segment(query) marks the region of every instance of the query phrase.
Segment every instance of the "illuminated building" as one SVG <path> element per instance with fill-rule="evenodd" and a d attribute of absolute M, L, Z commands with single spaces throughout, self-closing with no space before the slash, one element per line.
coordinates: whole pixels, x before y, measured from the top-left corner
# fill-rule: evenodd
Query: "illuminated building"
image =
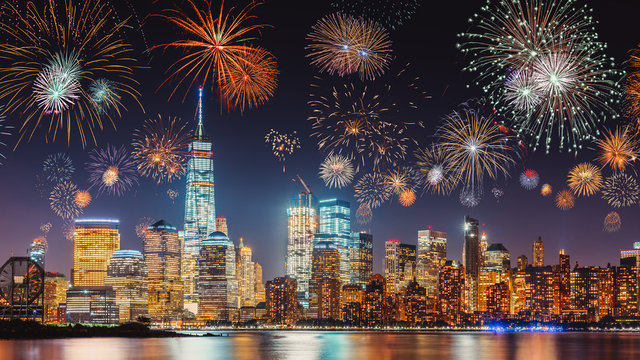
<path fill-rule="evenodd" d="M 559 255 L 559 264 L 556 269 L 556 277 L 554 285 L 554 315 L 561 315 L 568 310 L 570 310 L 571 296 L 571 280 L 570 257 L 566 254 L 564 250 L 560 250 Z"/>
<path fill-rule="evenodd" d="M 180 274 L 181 262 L 181 253 L 180 242 L 176 228 L 162 219 L 147 228 L 143 241 L 143 251 L 148 271 L 148 311 L 151 319 L 164 321 L 176 318 L 182 309 L 184 300 L 182 279 Z"/>
<path fill-rule="evenodd" d="M 405 312 L 406 320 L 409 324 L 416 325 L 426 320 L 427 308 L 426 289 L 422 287 L 415 281 L 411 281 L 408 285 L 405 292 Z"/>
<path fill-rule="evenodd" d="M 288 237 L 286 267 L 286 275 L 296 280 L 298 288 L 298 300 L 304 308 L 308 308 L 308 300 L 309 282 L 311 275 L 313 244 L 314 246 L 315 238 L 318 231 L 318 217 L 317 200 L 310 192 L 303 192 L 290 198 L 290 206 L 287 210 L 288 220 Z"/>
<path fill-rule="evenodd" d="M 267 281 L 266 286 L 266 316 L 272 323 L 276 324 L 295 325 L 298 319 L 297 283 L 296 279 L 287 276 L 283 277 L 277 277 L 273 280 Z"/>
<path fill-rule="evenodd" d="M 228 236 L 229 236 L 227 221 L 227 219 L 226 218 L 222 216 L 218 216 L 216 219 L 216 231 L 219 231 L 223 233 Z"/>
<path fill-rule="evenodd" d="M 338 249 L 337 245 L 329 241 L 319 241 L 314 247 L 312 258 L 312 273 L 309 290 L 309 313 L 311 318 L 324 319 L 340 319 L 340 294 L 341 284 L 340 280 L 341 270 L 341 254 Z"/>
<path fill-rule="evenodd" d="M 373 236 L 365 232 L 353 232 L 351 235 L 350 258 L 350 268 L 351 274 L 350 279 L 350 283 L 359 285 L 363 290 L 373 273 Z"/>
<path fill-rule="evenodd" d="M 597 267 L 576 267 L 571 273 L 571 308 L 574 310 L 580 310 L 586 312 L 586 321 L 599 321 L 602 317 L 613 315 L 614 297 L 614 269 L 610 267 L 605 268 Z"/>
<path fill-rule="evenodd" d="M 416 257 L 416 246 L 414 245 L 400 243 L 398 248 L 399 252 L 398 261 L 398 269 L 399 273 L 397 278 L 400 279 L 399 286 L 400 284 L 400 288 L 406 288 L 411 281 L 415 279 Z"/>
<path fill-rule="evenodd" d="M 632 257 L 620 259 L 620 266 L 615 268 L 614 301 L 614 316 L 619 317 L 623 317 L 638 316 L 638 279 L 636 258 Z"/>
<path fill-rule="evenodd" d="M 255 275 L 254 274 L 255 284 L 254 292 L 255 294 L 255 301 L 256 305 L 262 302 L 266 301 L 265 289 L 263 281 L 262 266 L 258 263 L 254 263 L 254 267 Z"/>
<path fill-rule="evenodd" d="M 490 285 L 487 289 L 486 298 L 486 312 L 494 318 L 499 319 L 505 318 L 509 316 L 511 309 L 511 288 L 505 281 Z"/>
<path fill-rule="evenodd" d="M 525 281 L 526 287 L 525 291 L 526 303 L 526 309 L 528 310 L 530 318 L 535 321 L 550 321 L 554 311 L 554 272 L 550 265 L 545 267 L 528 267 L 525 271 Z"/>
<path fill-rule="evenodd" d="M 398 293 L 403 288 L 407 286 L 414 276 L 416 255 L 416 247 L 413 245 L 403 244 L 393 238 L 385 243 L 385 258 L 383 263 L 385 276 L 387 283 L 387 291 L 390 293 Z"/>
<path fill-rule="evenodd" d="M 348 285 L 343 285 L 340 298 L 342 314 L 342 319 L 348 324 L 356 326 L 360 326 L 362 322 L 362 307 L 364 299 L 365 290 L 358 284 L 346 284 Z"/>
<path fill-rule="evenodd" d="M 480 266 L 484 266 L 485 255 L 485 251 L 486 251 L 489 245 L 488 244 L 487 236 L 486 233 L 483 232 L 480 238 L 480 244 L 481 264 Z"/>
<path fill-rule="evenodd" d="M 464 310 L 464 306 L 465 272 L 464 265 L 457 265 L 454 261 L 448 260 L 441 269 L 439 275 L 438 290 L 438 301 L 437 306 L 441 319 L 451 325 L 458 325 L 461 321 L 461 315 Z"/>
<path fill-rule="evenodd" d="M 386 306 L 387 290 L 387 284 L 385 278 L 379 274 L 375 274 L 370 279 L 365 289 L 364 300 L 362 308 L 362 314 L 363 324 L 370 327 L 378 326 L 382 326 L 388 317 L 387 304 Z"/>
<path fill-rule="evenodd" d="M 118 250 L 113 255 L 109 262 L 105 282 L 105 286 L 111 286 L 115 293 L 115 303 L 118 308 L 120 322 L 136 321 L 140 316 L 145 317 L 148 315 L 148 270 L 142 253 L 136 250 Z"/>
<path fill-rule="evenodd" d="M 520 255 L 517 259 L 517 267 L 518 271 L 524 271 L 528 266 L 528 260 L 526 256 L 524 255 Z"/>
<path fill-rule="evenodd" d="M 465 219 L 464 230 L 464 238 L 462 260 L 466 276 L 465 286 L 467 287 L 467 296 L 466 303 L 468 312 L 475 312 L 477 308 L 478 294 L 478 288 L 477 290 L 479 272 L 483 262 L 481 245 L 479 235 L 479 221 L 466 215 Z"/>
<path fill-rule="evenodd" d="M 498 243 L 494 243 L 487 247 L 484 253 L 484 264 L 483 269 L 493 271 L 508 271 L 511 267 L 510 259 L 510 255 L 509 251 L 505 248 L 503 244 Z"/>
<path fill-rule="evenodd" d="M 347 284 L 350 280 L 350 249 L 351 237 L 350 214 L 350 203 L 339 199 L 328 199 L 319 201 L 319 231 L 315 238 L 315 243 L 323 241 L 328 241 L 335 244 L 340 255 L 340 280 L 342 284 Z"/>
<path fill-rule="evenodd" d="M 198 261 L 199 276 L 198 285 L 199 300 L 198 313 L 198 318 L 205 320 L 230 320 L 233 313 L 237 308 L 238 300 L 238 287 L 236 275 L 236 259 L 235 248 L 233 244 L 225 234 L 221 232 L 213 232 L 206 240 L 201 243 L 200 254 Z"/>
<path fill-rule="evenodd" d="M 29 247 L 29 255 L 30 259 L 40 265 L 44 269 L 45 256 L 47 251 L 47 241 L 44 236 L 40 236 L 33 239 Z"/>
<path fill-rule="evenodd" d="M 69 283 L 62 273 L 48 272 L 45 274 L 44 293 L 44 305 L 45 323 L 52 324 L 58 324 L 66 322 L 64 308 L 61 308 L 60 304 L 66 304 L 66 293 L 69 287 Z"/>
<path fill-rule="evenodd" d="M 511 291 L 512 287 L 511 286 L 512 282 L 511 271 L 509 268 L 503 268 L 500 261 L 498 266 L 482 267 L 480 270 L 478 280 L 478 302 L 477 311 L 485 313 L 491 313 L 490 302 L 491 301 L 496 299 L 490 299 L 490 296 L 505 296 L 504 293 L 497 294 L 494 285 L 499 284 L 505 284 L 507 291 Z M 507 309 L 506 314 L 510 314 L 510 306 Z M 490 290 L 495 292 L 490 294 Z M 510 296 L 508 299 L 510 304 Z M 500 309 L 492 309 L 496 311 Z"/>
<path fill-rule="evenodd" d="M 191 274 L 191 270 L 195 265 L 200 249 L 200 243 L 206 239 L 208 235 L 216 231 L 216 222 L 214 176 L 213 151 L 211 138 L 204 134 L 202 100 L 202 88 L 199 88 L 198 122 L 195 134 L 188 148 L 189 153 L 188 158 L 186 177 L 183 256 L 187 257 L 184 261 L 189 272 L 185 274 L 184 281 L 185 303 L 197 303 L 197 277 L 198 271 L 194 268 Z"/>
<path fill-rule="evenodd" d="M 529 310 L 527 302 L 527 291 L 526 274 L 524 269 L 522 270 L 518 270 L 513 274 L 512 285 L 512 300 L 513 308 L 512 312 L 516 317 L 521 318 L 527 317 L 529 312 L 527 311 Z"/>
<path fill-rule="evenodd" d="M 255 292 L 256 288 L 255 269 L 255 265 L 252 259 L 252 249 L 243 245 L 243 240 L 241 237 L 238 252 L 238 261 L 236 270 L 238 286 L 238 296 L 241 307 L 254 307 L 256 304 L 256 299 Z"/>
<path fill-rule="evenodd" d="M 446 261 L 447 237 L 446 232 L 434 231 L 430 229 L 418 231 L 418 239 L 416 263 L 416 279 L 419 284 L 426 289 L 427 298 L 430 300 L 430 308 L 433 308 L 433 303 L 437 295 L 438 274 L 440 268 Z"/>
<path fill-rule="evenodd" d="M 535 241 L 533 245 L 533 266 L 536 267 L 543 267 L 544 265 L 544 245 L 542 240 L 541 237 L 538 237 L 538 240 Z"/>
<path fill-rule="evenodd" d="M 119 224 L 119 220 L 98 220 L 100 219 L 75 220 L 74 251 L 73 282 L 73 287 L 84 286 L 104 286 L 104 280 L 107 274 L 107 265 L 114 252 L 120 249 L 120 235 L 118 230 Z"/>
<path fill-rule="evenodd" d="M 107 286 L 73 286 L 67 290 L 66 301 L 66 319 L 68 323 L 116 324 L 119 320 L 119 315 L 115 300 L 115 293 L 111 287 Z"/>

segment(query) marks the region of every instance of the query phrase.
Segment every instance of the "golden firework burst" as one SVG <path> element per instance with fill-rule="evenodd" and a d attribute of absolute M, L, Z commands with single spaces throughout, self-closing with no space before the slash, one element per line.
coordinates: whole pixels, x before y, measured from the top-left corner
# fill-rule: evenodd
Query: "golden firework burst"
<path fill-rule="evenodd" d="M 608 134 L 604 134 L 604 137 L 597 142 L 599 149 L 599 157 L 595 160 L 598 160 L 602 166 L 610 166 L 615 171 L 624 171 L 627 166 L 633 161 L 634 161 L 637 155 L 637 145 L 636 140 L 626 128 L 622 129 L 617 127 L 613 133 L 608 129 Z"/>
<path fill-rule="evenodd" d="M 585 162 L 577 165 L 569 172 L 567 181 L 568 185 L 575 195 L 580 196 L 590 196 L 600 191 L 603 181 L 602 175 L 600 169 L 596 166 L 590 163 Z"/>
<path fill-rule="evenodd" d="M 575 203 L 575 197 L 571 191 L 566 189 L 562 189 L 556 196 L 556 207 L 563 211 L 566 211 L 574 207 Z"/>

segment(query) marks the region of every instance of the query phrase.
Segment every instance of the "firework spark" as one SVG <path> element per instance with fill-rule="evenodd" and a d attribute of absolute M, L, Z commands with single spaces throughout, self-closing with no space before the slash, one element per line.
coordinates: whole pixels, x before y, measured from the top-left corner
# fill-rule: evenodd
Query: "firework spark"
<path fill-rule="evenodd" d="M 391 43 L 387 31 L 377 23 L 361 18 L 357 18 L 341 13 L 336 13 L 324 17 L 315 24 L 312 31 L 306 38 L 312 43 L 307 47 L 312 65 L 318 67 L 320 71 L 343 76 L 358 72 L 361 79 L 373 80 L 387 69 L 392 56 Z"/>
<path fill-rule="evenodd" d="M 355 197 L 360 204 L 365 204 L 372 209 L 378 208 L 381 204 L 390 199 L 392 194 L 389 190 L 389 188 L 386 184 L 386 179 L 381 175 L 377 173 L 367 173 L 354 185 Z"/>
<path fill-rule="evenodd" d="M 408 207 L 414 204 L 417 198 L 416 192 L 411 189 L 407 189 L 402 191 L 398 194 L 398 200 L 401 205 L 405 207 Z"/>
<path fill-rule="evenodd" d="M 52 228 L 52 224 L 49 222 L 41 224 L 40 229 L 40 230 L 44 236 L 45 236 L 50 232 Z"/>
<path fill-rule="evenodd" d="M 356 16 L 362 16 L 368 19 L 373 19 L 387 27 L 393 29 L 404 24 L 414 15 L 421 3 L 419 0 L 404 0 L 400 1 L 378 0 L 334 0 L 331 4 L 334 9 L 341 12 Z"/>
<path fill-rule="evenodd" d="M 66 181 L 56 185 L 50 194 L 49 198 L 50 206 L 54 213 L 64 219 L 71 219 L 76 217 L 82 213 L 82 209 L 75 203 L 75 197 L 78 190 L 77 186 L 70 182 Z"/>
<path fill-rule="evenodd" d="M 165 121 L 160 114 L 159 116 L 147 120 L 142 128 L 134 131 L 133 147 L 134 149 L 132 154 L 135 159 L 138 171 L 144 176 L 153 178 L 158 184 L 166 181 L 171 182 L 182 177 L 186 171 L 187 151 L 188 145 L 191 140 L 192 135 L 191 131 L 186 130 L 186 124 L 179 119 L 174 117 L 170 117 Z"/>
<path fill-rule="evenodd" d="M 0 10 L 6 18 L 14 20 L 0 22 L 0 31 L 6 40 L 0 44 L 0 57 L 12 65 L 0 68 L 0 102 L 6 103 L 6 112 L 20 117 L 18 145 L 23 140 L 29 141 L 37 131 L 45 130 L 45 141 L 55 141 L 59 134 L 64 134 L 69 145 L 73 133 L 78 133 L 83 147 L 87 145 L 88 139 L 96 143 L 96 132 L 103 129 L 106 122 L 115 127 L 115 120 L 120 118 L 125 105 L 113 102 L 112 114 L 103 114 L 100 107 L 94 100 L 90 85 L 99 79 L 109 79 L 114 91 L 135 101 L 140 96 L 134 76 L 135 59 L 132 55 L 133 49 L 122 37 L 129 27 L 128 20 L 119 21 L 112 7 L 100 0 L 92 1 L 69 0 L 65 1 L 23 2 L 4 2 Z"/>
<path fill-rule="evenodd" d="M 73 219 L 65 221 L 62 227 L 63 236 L 64 236 L 66 240 L 73 240 L 75 236 L 75 232 L 76 228 L 74 219 Z"/>
<path fill-rule="evenodd" d="M 627 130 L 626 128 L 622 129 L 616 128 L 615 133 L 608 130 L 608 134 L 604 134 L 603 138 L 598 140 L 597 144 L 599 148 L 599 157 L 595 160 L 598 160 L 602 166 L 610 166 L 614 172 L 620 171 L 624 171 L 627 166 L 633 161 L 634 161 L 637 155 L 637 144 L 635 140 Z"/>
<path fill-rule="evenodd" d="M 135 228 L 136 234 L 140 239 L 144 239 L 148 227 L 155 223 L 155 220 L 149 217 L 143 217 L 138 220 L 138 223 Z"/>
<path fill-rule="evenodd" d="M 603 178 L 600 169 L 596 166 L 590 163 L 581 163 L 577 165 L 569 172 L 567 181 L 569 187 L 576 196 L 590 196 L 598 192 L 602 186 Z"/>
<path fill-rule="evenodd" d="M 55 153 L 47 156 L 42 166 L 43 174 L 47 181 L 55 184 L 70 180 L 75 170 L 75 168 L 69 156 L 63 153 Z"/>
<path fill-rule="evenodd" d="M 620 216 L 617 212 L 613 211 L 608 213 L 605 217 L 603 227 L 606 232 L 617 232 L 621 227 L 621 218 Z"/>
<path fill-rule="evenodd" d="M 172 189 L 168 189 L 167 192 L 167 194 L 172 201 L 174 201 L 179 195 L 180 194 L 176 191 Z"/>
<path fill-rule="evenodd" d="M 480 190 L 467 186 L 462 189 L 459 197 L 460 203 L 464 206 L 471 208 L 479 205 L 481 199 L 481 195 Z"/>
<path fill-rule="evenodd" d="M 283 162 L 283 173 L 285 169 L 284 163 L 288 156 L 292 155 L 295 150 L 300 148 L 300 141 L 297 136 L 295 131 L 291 134 L 281 133 L 273 129 L 271 129 L 265 137 L 265 143 L 271 146 L 271 150 L 274 156 L 281 162 Z"/>
<path fill-rule="evenodd" d="M 625 88 L 624 106 L 623 107 L 625 114 L 628 118 L 632 119 L 631 128 L 635 134 L 640 133 L 640 45 L 630 51 L 629 64 L 629 69 L 627 73 Z"/>
<path fill-rule="evenodd" d="M 122 107 L 121 98 L 117 91 L 117 85 L 110 81 L 104 78 L 99 78 L 92 82 L 89 87 L 89 93 L 91 100 L 100 113 L 103 113 L 112 109 L 117 109 Z"/>
<path fill-rule="evenodd" d="M 566 189 L 562 189 L 564 190 L 559 191 L 556 196 L 556 207 L 563 211 L 566 211 L 574 207 L 575 203 L 575 197 L 571 191 Z"/>
<path fill-rule="evenodd" d="M 387 172 L 384 176 L 384 184 L 388 187 L 388 191 L 393 194 L 399 195 L 408 190 L 413 190 L 413 184 L 414 176 L 410 168 L 398 168 L 397 169 L 389 170 Z"/>
<path fill-rule="evenodd" d="M 371 222 L 373 215 L 371 207 L 367 204 L 365 203 L 361 203 L 358 208 L 356 212 L 356 216 L 357 220 L 360 225 L 365 225 Z"/>
<path fill-rule="evenodd" d="M 11 136 L 11 132 L 13 128 L 13 126 L 7 124 L 6 120 L 6 116 L 4 114 L 4 107 L 0 105 L 0 137 L 9 136 Z M 3 146 L 7 146 L 7 144 L 4 140 L 0 140 L 0 146 L 5 147 Z M 5 155 L 0 152 L 0 159 L 6 159 Z M 2 165 L 2 162 L 0 161 L 0 165 Z"/>
<path fill-rule="evenodd" d="M 637 203 L 640 198 L 640 188 L 635 178 L 625 173 L 618 173 L 620 174 L 615 174 L 607 178 L 602 189 L 602 198 L 608 202 L 608 204 L 617 208 L 631 206 Z"/>
<path fill-rule="evenodd" d="M 492 193 L 494 197 L 498 202 L 503 195 L 504 197 L 504 190 L 503 190 L 499 188 L 496 187 L 492 188 Z"/>
<path fill-rule="evenodd" d="M 226 78 L 222 82 L 222 91 L 224 98 L 230 102 L 233 107 L 237 107 L 242 111 L 260 106 L 265 103 L 273 96 L 277 86 L 277 77 L 279 73 L 277 68 L 277 64 L 274 56 L 267 51 L 260 49 L 249 49 L 226 74 Z"/>
<path fill-rule="evenodd" d="M 91 202 L 92 198 L 90 194 L 87 190 L 81 190 L 77 191 L 74 197 L 74 200 L 76 204 L 79 208 L 84 208 L 88 206 Z"/>
<path fill-rule="evenodd" d="M 339 189 L 348 185 L 353 181 L 354 175 L 354 169 L 350 159 L 338 154 L 336 155 L 329 155 L 323 162 L 320 167 L 320 177 L 328 188 L 337 188 Z"/>
<path fill-rule="evenodd" d="M 546 197 L 550 195 L 551 195 L 553 190 L 551 185 L 547 184 L 543 184 L 541 187 L 541 188 L 540 192 L 542 196 Z"/>
<path fill-rule="evenodd" d="M 520 176 L 520 183 L 523 188 L 527 190 L 532 190 L 536 188 L 538 186 L 539 182 L 539 175 L 537 171 L 530 169 L 526 169 Z"/>
<path fill-rule="evenodd" d="M 97 187 L 99 193 L 106 193 L 117 196 L 121 196 L 127 191 L 133 188 L 138 182 L 138 176 L 135 163 L 127 149 L 123 145 L 119 148 L 108 144 L 105 148 L 92 150 L 89 154 L 89 162 L 86 163 L 86 169 L 89 173 L 89 180 L 91 187 Z"/>
<path fill-rule="evenodd" d="M 459 179 L 458 173 L 452 165 L 447 159 L 446 154 L 442 151 L 442 147 L 435 144 L 433 144 L 427 147 L 418 149 L 415 153 L 415 160 L 416 176 L 418 183 L 422 185 L 424 191 L 428 191 L 434 194 L 444 195 L 448 195 L 458 183 Z"/>

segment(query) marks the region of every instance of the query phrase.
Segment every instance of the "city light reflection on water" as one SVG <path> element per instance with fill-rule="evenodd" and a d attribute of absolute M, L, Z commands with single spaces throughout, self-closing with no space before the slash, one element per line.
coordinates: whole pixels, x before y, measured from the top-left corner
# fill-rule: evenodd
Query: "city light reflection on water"
<path fill-rule="evenodd" d="M 266 359 L 297 359 L 308 360 L 343 359 L 445 359 L 459 360 L 482 359 L 502 360 L 511 359 L 543 360 L 564 359 L 640 359 L 640 335 L 628 333 L 506 333 L 502 334 L 486 333 L 410 333 L 279 331 L 260 332 L 224 332 L 222 337 L 200 337 L 145 339 L 126 339 L 112 338 L 0 341 L 0 359 L 96 360 L 133 359 L 149 360 L 154 359 L 237 359 L 241 360 Z"/>

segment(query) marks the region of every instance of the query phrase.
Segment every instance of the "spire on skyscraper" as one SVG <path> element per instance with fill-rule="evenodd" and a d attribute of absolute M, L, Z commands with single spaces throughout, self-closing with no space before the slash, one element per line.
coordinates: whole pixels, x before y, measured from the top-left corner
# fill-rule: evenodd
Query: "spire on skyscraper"
<path fill-rule="evenodd" d="M 201 85 L 199 88 L 198 115 L 198 121 L 196 133 L 196 137 L 201 138 L 204 136 L 203 125 L 202 104 L 202 99 L 203 89 Z"/>

